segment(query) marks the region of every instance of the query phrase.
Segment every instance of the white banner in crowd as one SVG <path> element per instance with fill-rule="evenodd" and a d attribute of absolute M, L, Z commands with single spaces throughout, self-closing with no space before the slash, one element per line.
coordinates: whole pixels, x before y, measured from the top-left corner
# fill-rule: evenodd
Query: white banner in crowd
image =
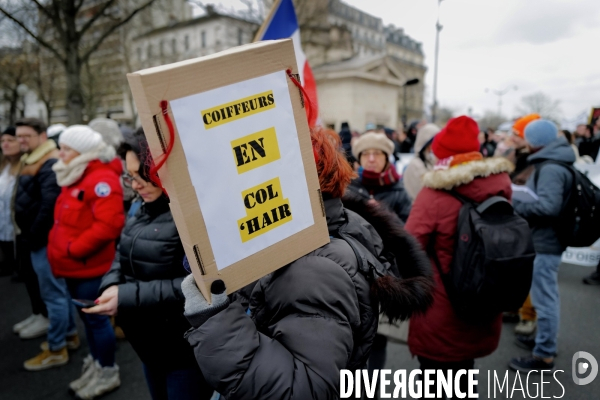
<path fill-rule="evenodd" d="M 583 266 L 596 267 L 600 259 L 600 239 L 591 246 L 583 248 L 573 248 L 569 247 L 562 255 L 562 262 L 572 264 Z M 600 165 L 594 164 L 576 163 L 574 165 L 578 170 L 586 175 L 595 186 L 600 187 Z"/>

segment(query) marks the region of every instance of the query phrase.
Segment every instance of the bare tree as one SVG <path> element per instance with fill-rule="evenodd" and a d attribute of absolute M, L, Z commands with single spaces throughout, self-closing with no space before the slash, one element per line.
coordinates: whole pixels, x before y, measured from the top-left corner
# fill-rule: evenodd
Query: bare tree
<path fill-rule="evenodd" d="M 484 131 L 488 128 L 494 129 L 494 132 L 498 127 L 498 126 L 507 120 L 506 118 L 494 111 L 486 110 L 484 113 L 483 117 L 478 119 L 478 123 L 480 130 Z"/>
<path fill-rule="evenodd" d="M 87 0 L 0 0 L 0 12 L 17 27 L 27 33 L 33 40 L 46 49 L 63 65 L 66 75 L 66 105 L 70 124 L 83 122 L 84 100 L 84 92 L 82 84 L 82 71 L 85 64 L 106 39 L 118 29 L 129 22 L 136 14 L 150 6 L 155 0 L 131 0 L 127 2 L 118 2 L 114 0 L 95 1 Z M 41 25 L 49 29 L 40 29 Z"/>
<path fill-rule="evenodd" d="M 32 88 L 36 93 L 38 98 L 45 106 L 48 124 L 52 124 L 52 114 L 57 98 L 57 81 L 61 76 L 60 66 L 54 58 L 50 56 L 42 49 L 36 46 L 32 53 L 33 60 L 32 64 L 31 77 Z"/>
<path fill-rule="evenodd" d="M 8 105 L 8 112 L 6 116 L 9 125 L 13 125 L 19 115 L 24 116 L 24 102 L 23 95 L 20 88 L 27 83 L 30 77 L 30 72 L 32 68 L 32 62 L 26 53 L 20 48 L 6 48 L 0 51 L 0 88 L 2 95 L 0 99 Z M 20 108 L 18 103 L 22 103 Z"/>
<path fill-rule="evenodd" d="M 525 115 L 533 113 L 539 114 L 544 118 L 556 120 L 560 117 L 561 113 L 560 104 L 560 100 L 554 100 L 544 93 L 542 92 L 538 92 L 525 96 L 521 98 L 521 104 L 515 110 L 521 115 Z"/>

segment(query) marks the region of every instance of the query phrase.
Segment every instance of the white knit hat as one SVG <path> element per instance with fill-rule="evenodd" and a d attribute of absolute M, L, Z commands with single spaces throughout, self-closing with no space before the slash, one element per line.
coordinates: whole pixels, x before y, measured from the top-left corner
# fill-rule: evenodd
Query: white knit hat
<path fill-rule="evenodd" d="M 59 137 L 59 144 L 65 144 L 81 154 L 89 152 L 98 148 L 104 143 L 101 135 L 85 125 L 72 125 L 65 129 Z"/>
<path fill-rule="evenodd" d="M 46 131 L 47 135 L 49 138 L 54 137 L 58 135 L 63 132 L 66 128 L 67 127 L 63 124 L 53 124 L 48 127 Z"/>
<path fill-rule="evenodd" d="M 382 151 L 388 155 L 388 156 L 394 153 L 394 143 L 383 133 L 367 132 L 360 136 L 355 142 L 352 147 L 352 153 L 356 159 L 359 159 L 360 153 L 368 149 L 377 149 Z"/>

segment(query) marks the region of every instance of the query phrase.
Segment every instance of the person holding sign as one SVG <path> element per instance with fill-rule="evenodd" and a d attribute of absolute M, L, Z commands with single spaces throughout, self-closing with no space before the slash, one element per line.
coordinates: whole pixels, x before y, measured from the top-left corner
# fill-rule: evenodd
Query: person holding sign
<path fill-rule="evenodd" d="M 120 239 L 120 245 L 110 271 L 103 277 L 99 290 L 100 296 L 95 307 L 83 309 L 85 313 L 117 316 L 117 322 L 142 361 L 147 382 L 153 400 L 173 399 L 208 400 L 214 391 L 206 383 L 195 361 L 192 349 L 182 336 L 190 327 L 182 313 L 183 303 L 181 283 L 186 274 L 181 265 L 184 253 L 180 238 L 169 207 L 169 200 L 161 188 L 150 182 L 149 172 L 152 161 L 143 132 L 140 128 L 133 137 L 119 147 L 119 155 L 126 160 L 128 178 L 124 180 L 145 201 L 135 215 L 127 220 Z"/>
<path fill-rule="evenodd" d="M 432 300 L 432 273 L 426 256 L 415 240 L 402 229 L 400 220 L 384 207 L 364 202 L 355 205 L 360 215 L 346 208 L 341 198 L 353 175 L 335 132 L 317 128 L 311 136 L 331 242 L 228 297 L 223 281 L 217 280 L 212 283 L 210 304 L 204 298 L 191 275 L 183 280 L 182 289 L 185 296 L 185 315 L 194 328 L 185 335 L 194 349 L 196 359 L 208 382 L 228 400 L 242 399 L 331 398 L 339 398 L 340 370 L 364 368 L 377 330 L 379 309 L 391 320 L 403 320 L 416 313 L 425 312 Z"/>

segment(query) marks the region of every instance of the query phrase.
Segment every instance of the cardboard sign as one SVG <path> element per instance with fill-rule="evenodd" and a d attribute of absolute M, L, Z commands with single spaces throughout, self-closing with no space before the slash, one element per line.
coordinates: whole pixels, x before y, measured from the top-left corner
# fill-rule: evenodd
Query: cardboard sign
<path fill-rule="evenodd" d="M 297 70 L 292 41 L 288 39 L 250 44 L 208 56 L 128 74 L 128 78 L 153 157 L 157 159 L 164 153 L 169 135 L 160 107 L 161 100 L 167 100 L 175 127 L 174 149 L 159 175 L 169 195 L 171 208 L 184 248 L 200 290 L 208 299 L 212 280 L 223 279 L 229 294 L 329 242 L 329 237 L 307 123 L 300 92 L 287 76 L 286 69 Z"/>

